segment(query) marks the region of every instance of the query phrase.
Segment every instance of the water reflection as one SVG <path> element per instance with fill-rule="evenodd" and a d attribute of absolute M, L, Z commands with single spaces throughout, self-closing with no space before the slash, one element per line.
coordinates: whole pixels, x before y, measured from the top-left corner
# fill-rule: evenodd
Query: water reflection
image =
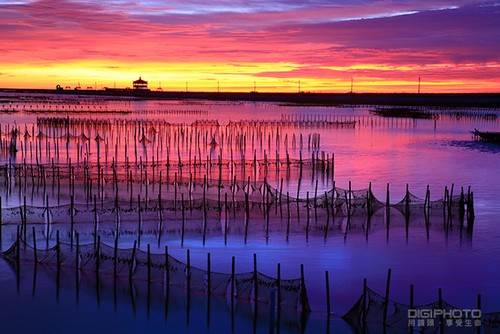
<path fill-rule="evenodd" d="M 33 308 L 43 304 L 43 310 L 30 316 L 32 324 L 20 324 L 20 320 L 12 313 L 15 318 L 2 324 L 4 330 L 11 332 L 37 327 L 39 331 L 50 328 L 53 333 L 67 332 L 68 328 L 77 333 L 93 328 L 94 332 L 100 329 L 101 324 L 91 321 L 83 327 L 76 326 L 88 312 L 94 313 L 97 308 L 103 316 L 110 317 L 107 323 L 112 323 L 114 328 L 120 332 L 132 332 L 139 328 L 162 328 L 184 333 L 196 332 L 239 333 L 256 333 L 274 331 L 284 333 L 298 333 L 308 331 L 308 315 L 300 313 L 294 308 L 280 307 L 279 311 L 270 309 L 270 303 L 255 303 L 241 299 L 234 299 L 187 290 L 181 287 L 160 285 L 141 281 L 130 281 L 126 278 L 116 277 L 85 271 L 75 271 L 68 267 L 60 268 L 56 266 L 21 262 L 19 269 L 13 269 L 17 265 L 11 264 L 11 270 L 16 273 L 18 302 L 13 301 L 12 307 L 16 308 L 24 304 L 31 304 Z M 313 318 L 313 328 L 327 325 Z M 3 290 L 8 291 L 10 282 L 1 282 Z M 1 302 L 1 308 L 5 311 L 8 304 Z M 24 312 L 18 312 L 20 317 Z"/>

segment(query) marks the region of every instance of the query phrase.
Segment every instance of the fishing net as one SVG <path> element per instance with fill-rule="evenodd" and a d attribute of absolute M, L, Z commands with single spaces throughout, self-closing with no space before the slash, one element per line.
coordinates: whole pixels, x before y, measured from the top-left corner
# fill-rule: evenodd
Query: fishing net
<path fill-rule="evenodd" d="M 211 286 L 210 291 L 211 289 L 211 293 L 218 295 L 226 295 L 228 292 L 228 287 L 231 280 L 231 276 L 230 274 L 215 272 L 211 272 L 210 274 Z"/>
<path fill-rule="evenodd" d="M 139 280 L 150 280 L 151 282 L 162 283 L 164 282 L 164 276 L 166 268 L 165 263 L 165 254 L 149 254 L 141 250 L 136 250 L 135 257 L 135 269 L 133 275 L 134 279 L 136 278 Z"/>
<path fill-rule="evenodd" d="M 80 268 L 85 269 L 83 270 L 91 271 L 96 269 L 96 264 L 98 256 L 97 257 L 97 252 L 96 247 L 92 244 L 86 244 L 82 245 L 79 245 L 80 255 Z"/>
<path fill-rule="evenodd" d="M 361 329 L 366 325 L 368 328 L 383 325 L 384 313 L 387 312 L 386 320 L 385 324 L 389 330 L 407 330 L 412 327 L 414 331 L 423 332 L 440 332 L 440 327 L 452 329 L 454 333 L 473 333 L 477 331 L 477 327 L 480 326 L 487 332 L 497 332 L 500 327 L 500 313 L 482 313 L 481 318 L 476 318 L 470 313 L 465 312 L 443 300 L 423 305 L 416 305 L 412 306 L 404 303 L 399 303 L 389 299 L 386 306 L 385 298 L 367 287 L 366 296 L 361 295 L 350 310 L 341 317 L 347 321 L 355 328 Z M 434 311 L 441 310 L 443 315 Z M 454 317 L 450 317 L 451 313 Z"/>
<path fill-rule="evenodd" d="M 257 273 L 257 292 L 255 291 L 253 292 L 257 294 L 257 300 L 263 302 L 268 302 L 270 297 L 271 292 L 272 293 L 277 293 L 277 279 L 260 273 Z"/>
<path fill-rule="evenodd" d="M 171 256 L 168 256 L 168 272 L 169 284 L 171 285 L 184 287 L 186 283 L 186 273 L 187 265 Z"/>
<path fill-rule="evenodd" d="M 498 333 L 500 326 L 500 312 L 492 312 L 488 313 L 482 313 L 481 318 L 481 324 L 486 334 L 494 333 Z"/>
<path fill-rule="evenodd" d="M 194 291 L 207 291 L 208 283 L 208 276 L 207 271 L 193 267 L 189 267 L 190 281 L 190 286 L 189 288 Z"/>
<path fill-rule="evenodd" d="M 244 299 L 250 299 L 251 294 L 253 290 L 254 284 L 254 273 L 252 272 L 246 272 L 248 273 L 243 273 L 235 274 L 234 277 L 236 289 L 236 297 Z"/>
<path fill-rule="evenodd" d="M 297 302 L 298 303 L 303 292 L 301 291 L 306 287 L 303 287 L 300 279 L 282 279 L 279 281 L 280 289 L 280 297 L 281 305 L 297 306 Z M 304 295 L 307 297 L 307 294 Z M 308 306 L 308 301 L 307 304 Z"/>

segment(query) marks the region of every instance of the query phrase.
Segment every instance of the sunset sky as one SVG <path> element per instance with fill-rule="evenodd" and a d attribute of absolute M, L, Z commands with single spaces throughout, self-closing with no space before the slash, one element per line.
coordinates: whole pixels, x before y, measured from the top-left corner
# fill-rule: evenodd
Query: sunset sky
<path fill-rule="evenodd" d="M 80 83 L 81 88 L 130 87 L 139 76 L 148 81 L 153 91 L 161 84 L 163 90 L 185 90 L 187 81 L 189 91 L 216 91 L 218 83 L 221 91 L 252 91 L 255 83 L 258 91 L 297 92 L 300 80 L 301 90 L 315 92 L 348 92 L 353 77 L 355 92 L 416 92 L 420 76 L 422 83 L 422 92 L 500 92 L 500 1 L 462 0 L 436 0 L 420 1 L 398 0 L 281 0 L 277 1 L 251 0 L 182 0 L 160 1 L 155 0 L 75 1 L 25 1 L 3 0 L 0 4 L 0 87 L 27 88 L 54 88 L 57 84 L 74 87 Z"/>

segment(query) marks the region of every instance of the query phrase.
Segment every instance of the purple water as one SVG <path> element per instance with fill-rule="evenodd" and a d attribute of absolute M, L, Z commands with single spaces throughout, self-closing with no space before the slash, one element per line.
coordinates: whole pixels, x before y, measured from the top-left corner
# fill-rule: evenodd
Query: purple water
<path fill-rule="evenodd" d="M 362 227 L 352 229 L 347 233 L 340 227 L 329 232 L 326 241 L 322 231 L 310 231 L 308 241 L 303 232 L 293 232 L 287 241 L 283 230 L 270 233 L 267 240 L 264 231 L 250 233 L 245 245 L 243 235 L 236 233 L 229 234 L 226 246 L 222 234 L 209 233 L 204 246 L 200 235 L 188 235 L 182 247 L 178 235 L 165 235 L 158 246 L 155 235 L 144 235 L 142 245 L 151 243 L 155 252 L 161 252 L 167 244 L 172 255 L 185 262 L 186 248 L 191 250 L 193 266 L 206 270 L 206 256 L 209 251 L 212 257 L 212 270 L 230 273 L 232 255 L 236 257 L 236 272 L 250 271 L 253 266 L 253 253 L 257 254 L 259 272 L 276 277 L 276 264 L 281 263 L 283 279 L 300 277 L 300 264 L 304 264 L 307 288 L 312 310 L 308 331 L 324 326 L 324 313 L 326 309 L 324 271 L 329 270 L 332 312 L 337 315 L 344 314 L 361 294 L 364 277 L 370 288 L 383 295 L 388 267 L 392 269 L 390 298 L 405 303 L 409 303 L 409 285 L 415 284 L 415 305 L 436 301 L 438 288 L 443 288 L 443 299 L 457 307 L 470 308 L 475 306 L 477 293 L 482 295 L 482 308 L 486 311 L 500 311 L 500 256 L 500 231 L 498 227 L 500 212 L 500 182 L 497 175 L 500 165 L 500 145 L 472 141 L 471 131 L 476 128 L 482 131 L 500 131 L 500 121 L 477 118 L 460 118 L 442 117 L 437 120 L 388 119 L 369 114 L 369 107 L 345 108 L 282 106 L 270 103 L 236 103 L 193 101 L 95 101 L 89 110 L 98 110 L 99 106 L 113 110 L 128 110 L 129 114 L 67 114 L 71 117 L 90 117 L 98 119 L 162 119 L 172 123 L 191 123 L 198 119 L 216 119 L 222 125 L 243 119 L 280 119 L 284 117 L 328 117 L 359 121 L 354 128 L 285 128 L 282 134 L 321 134 L 320 151 L 335 155 L 335 182 L 338 187 L 347 188 L 350 180 L 354 189 L 367 188 L 369 181 L 377 198 L 384 200 L 386 187 L 390 183 L 392 203 L 404 197 L 406 184 L 415 195 L 424 197 L 426 186 L 430 185 L 432 199 L 442 198 L 445 186 L 470 187 L 474 192 L 476 216 L 472 233 L 461 231 L 455 224 L 452 230 L 444 230 L 442 218 L 432 216 L 428 233 L 422 220 L 412 220 L 407 234 L 403 217 L 395 214 L 388 233 L 382 216 L 377 218 L 368 235 Z M 2 262 L 0 269 L 0 291 L 8 292 L 2 300 L 1 309 L 14 305 L 12 315 L 16 319 L 21 319 L 24 313 L 36 313 L 45 307 L 59 311 L 64 318 L 66 308 L 81 311 L 80 322 L 86 316 L 101 317 L 99 331 L 104 331 L 127 318 L 130 313 L 122 310 L 114 311 L 111 306 L 96 307 L 84 294 L 79 305 L 72 301 L 74 291 L 61 292 L 59 302 L 55 302 L 53 295 L 43 299 L 42 291 L 54 289 L 53 281 L 40 277 L 36 296 L 32 300 L 29 275 L 25 278 L 28 282 L 19 294 L 12 291 L 15 286 L 15 273 Z M 36 117 L 54 114 L 20 112 L 0 115 L 3 134 L 8 123 L 36 129 Z M 157 317 L 143 318 L 144 313 L 115 328 L 153 329 L 164 326 L 161 309 Z M 13 240 L 14 228 L 5 227 L 1 245 L 5 250 Z M 20 205 L 18 196 L 6 199 L 2 183 L 0 190 L 4 207 Z M 297 188 L 297 179 L 292 178 L 284 185 L 292 191 Z M 330 189 L 332 180 L 320 182 L 320 189 Z M 122 238 L 119 245 L 131 247 L 132 239 Z M 338 318 L 332 322 L 333 329 L 345 327 Z M 288 148 L 291 157 L 298 158 L 299 149 Z M 310 190 L 315 187 L 310 179 L 303 187 Z M 21 332 L 31 331 L 27 324 L 21 324 Z M 177 323 L 186 332 L 196 330 Z M 200 331 L 218 331 L 201 325 Z M 227 313 L 211 323 L 223 322 Z M 57 106 L 65 105 L 64 100 L 57 100 Z M 256 149 L 260 158 L 263 154 L 263 149 Z M 81 328 L 93 327 L 82 322 Z M 75 106 L 73 100 L 65 104 Z M 193 111 L 189 115 L 180 111 Z M 70 319 L 79 319 L 75 314 Z M 103 241 L 113 244 L 111 239 Z M 250 157 L 253 153 L 247 148 Z"/>

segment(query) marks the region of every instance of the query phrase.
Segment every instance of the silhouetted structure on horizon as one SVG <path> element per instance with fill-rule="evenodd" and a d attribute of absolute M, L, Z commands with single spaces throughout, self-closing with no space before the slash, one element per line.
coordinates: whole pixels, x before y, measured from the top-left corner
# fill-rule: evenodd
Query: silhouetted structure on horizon
<path fill-rule="evenodd" d="M 144 80 L 143 81 L 141 77 L 138 78 L 140 79 L 133 81 L 133 89 L 136 90 L 148 90 L 148 82 Z"/>

